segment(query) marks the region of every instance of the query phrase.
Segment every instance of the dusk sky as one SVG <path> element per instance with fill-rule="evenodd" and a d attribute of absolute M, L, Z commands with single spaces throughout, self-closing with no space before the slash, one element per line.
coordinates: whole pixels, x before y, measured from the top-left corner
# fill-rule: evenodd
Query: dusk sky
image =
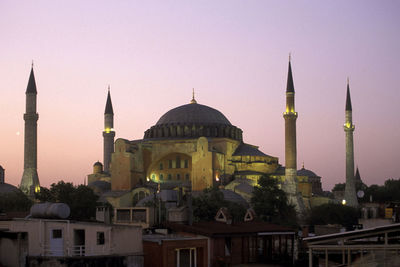
<path fill-rule="evenodd" d="M 0 0 L 0 123 L 0 164 L 5 170 L 6 182 L 17 186 L 20 182 L 23 171 L 25 92 L 33 59 L 38 95 L 38 172 L 41 185 L 46 187 L 60 180 L 81 184 L 92 169 L 93 163 L 103 159 L 103 118 L 108 84 L 111 88 L 116 138 L 142 139 L 145 131 L 156 123 L 159 117 L 172 108 L 189 103 L 194 87 L 197 102 L 218 109 L 236 126 L 242 129 L 244 142 L 258 146 L 266 154 L 278 157 L 280 163 L 284 164 L 284 123 L 285 95 L 289 52 L 291 52 L 294 83 L 296 95 L 298 168 L 303 164 L 321 177 L 323 190 L 331 190 L 334 184 L 345 181 L 345 134 L 343 129 L 345 109 L 346 81 L 349 76 L 353 110 L 355 163 L 359 168 L 362 179 L 367 184 L 381 184 L 388 178 L 400 178 L 400 14 L 400 1 L 208 1 L 22 1 Z"/>

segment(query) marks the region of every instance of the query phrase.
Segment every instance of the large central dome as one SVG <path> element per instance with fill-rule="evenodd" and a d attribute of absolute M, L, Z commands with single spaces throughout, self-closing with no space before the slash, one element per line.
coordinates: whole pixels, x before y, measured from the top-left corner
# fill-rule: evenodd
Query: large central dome
<path fill-rule="evenodd" d="M 157 123 L 145 132 L 144 139 L 156 139 L 186 138 L 211 137 L 228 138 L 242 141 L 242 130 L 232 125 L 226 117 L 219 111 L 205 105 L 197 104 L 194 98 L 193 98 L 190 104 L 183 105 L 170 110 L 163 115 L 157 122 Z"/>
<path fill-rule="evenodd" d="M 180 106 L 173 109 L 164 114 L 158 121 L 155 125 L 174 124 L 210 124 L 227 125 L 231 125 L 228 119 L 219 111 L 210 107 L 203 105 L 195 103 L 191 103 L 184 105 Z"/>

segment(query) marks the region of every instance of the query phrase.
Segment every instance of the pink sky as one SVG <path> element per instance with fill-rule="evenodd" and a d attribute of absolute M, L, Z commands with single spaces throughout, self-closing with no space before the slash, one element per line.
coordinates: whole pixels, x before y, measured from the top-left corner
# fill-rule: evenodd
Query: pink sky
<path fill-rule="evenodd" d="M 282 115 L 285 105 L 288 53 L 292 52 L 292 65 L 296 93 L 298 157 L 298 167 L 302 164 L 322 177 L 323 189 L 330 190 L 337 182 L 344 182 L 345 170 L 344 116 L 346 79 L 349 75 L 353 108 L 355 155 L 355 161 L 366 184 L 382 184 L 387 178 L 400 178 L 400 118 L 398 108 L 400 97 L 400 33 L 400 1 L 148 1 L 16 1 L 2 0 L 0 4 L 0 119 L 2 126 L 0 133 L 0 164 L 6 169 L 6 182 L 19 185 L 23 170 L 23 141 L 25 102 L 25 94 L 32 58 L 35 63 L 35 73 L 38 92 L 38 171 L 41 184 L 47 186 L 62 179 L 77 184 L 83 183 L 85 176 L 91 172 L 93 163 L 102 159 L 102 137 L 103 117 L 108 84 L 110 84 L 115 116 L 114 124 L 117 138 L 140 139 L 145 131 L 170 109 L 189 102 L 194 86 L 197 102 L 220 110 L 235 125 L 243 130 L 245 142 L 259 146 L 264 153 L 279 157 L 280 164 L 284 164 L 284 121 Z"/>

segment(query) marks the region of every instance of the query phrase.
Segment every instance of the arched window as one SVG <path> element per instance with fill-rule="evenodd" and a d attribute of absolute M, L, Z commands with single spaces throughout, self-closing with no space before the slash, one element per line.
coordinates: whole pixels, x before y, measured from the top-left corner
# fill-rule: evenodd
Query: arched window
<path fill-rule="evenodd" d="M 182 179 L 181 178 L 180 174 L 176 174 L 176 179 L 178 180 Z"/>
<path fill-rule="evenodd" d="M 190 179 L 190 175 L 188 174 L 189 173 L 185 174 L 185 179 L 188 180 Z"/>
<path fill-rule="evenodd" d="M 172 175 L 170 174 L 168 174 L 168 180 L 171 180 L 172 179 Z"/>
<path fill-rule="evenodd" d="M 159 178 L 160 176 L 160 180 L 163 180 L 164 178 L 163 174 L 160 174 Z"/>

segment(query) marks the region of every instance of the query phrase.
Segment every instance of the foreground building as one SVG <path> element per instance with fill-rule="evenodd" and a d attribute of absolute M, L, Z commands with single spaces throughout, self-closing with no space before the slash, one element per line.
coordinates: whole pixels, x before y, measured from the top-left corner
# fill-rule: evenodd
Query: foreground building
<path fill-rule="evenodd" d="M 126 266 L 139 267 L 143 266 L 142 230 L 140 227 L 117 225 L 109 225 L 100 223 L 80 222 L 76 222 L 68 220 L 48 219 L 12 219 L 14 220 L 0 221 L 0 262 L 6 266 L 69 266 L 75 264 L 96 264 L 108 262 L 105 266 Z M 124 262 L 128 264 L 121 265 Z"/>

